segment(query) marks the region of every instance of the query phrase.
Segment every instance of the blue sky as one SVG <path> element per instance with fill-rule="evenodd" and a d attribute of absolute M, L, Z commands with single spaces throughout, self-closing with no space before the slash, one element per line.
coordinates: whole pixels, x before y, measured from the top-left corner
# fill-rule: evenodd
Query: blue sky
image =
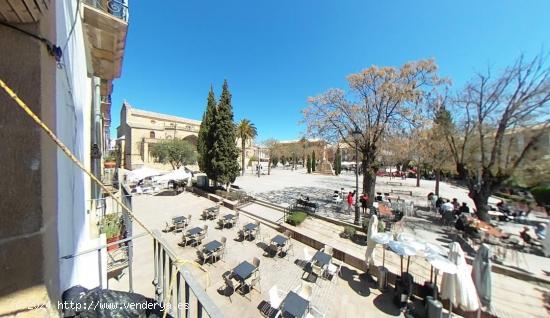
<path fill-rule="evenodd" d="M 429 1 L 305 0 L 252 1 L 190 0 L 153 1 L 133 0 L 130 4 L 130 24 L 121 78 L 114 82 L 111 134 L 115 137 L 123 99 L 138 108 L 196 119 L 200 119 L 205 108 L 207 93 L 212 83 L 218 96 L 224 79 L 228 80 L 233 99 L 235 119 L 248 118 L 257 126 L 260 141 L 268 138 L 297 139 L 305 132 L 305 127 L 299 123 L 307 98 L 323 92 L 330 88 L 346 88 L 345 76 L 374 64 L 398 66 L 408 61 L 433 57 L 440 68 L 440 75 L 452 78 L 456 90 L 477 71 L 483 70 L 489 65 L 499 68 L 512 63 L 522 52 L 530 57 L 542 50 L 550 51 L 550 1 L 540 0 Z"/>

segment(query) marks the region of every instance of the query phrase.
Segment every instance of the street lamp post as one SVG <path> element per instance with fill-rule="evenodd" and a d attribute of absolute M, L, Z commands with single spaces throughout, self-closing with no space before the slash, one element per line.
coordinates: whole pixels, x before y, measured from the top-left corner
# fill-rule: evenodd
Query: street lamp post
<path fill-rule="evenodd" d="M 358 162 L 358 155 L 359 157 L 358 148 L 358 142 L 359 138 L 362 134 L 358 127 L 355 127 L 354 131 L 352 132 L 355 142 L 355 159 L 356 163 L 355 167 L 356 187 L 355 209 L 355 213 L 354 224 L 359 225 L 360 223 L 359 201 L 358 199 L 359 197 L 359 183 Z"/>

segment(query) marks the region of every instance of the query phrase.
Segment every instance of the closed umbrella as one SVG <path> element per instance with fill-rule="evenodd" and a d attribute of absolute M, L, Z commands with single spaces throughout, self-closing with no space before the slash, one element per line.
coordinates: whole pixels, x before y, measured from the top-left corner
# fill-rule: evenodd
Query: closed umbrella
<path fill-rule="evenodd" d="M 371 240 L 375 242 L 376 244 L 380 244 L 383 245 L 383 268 L 385 265 L 385 249 L 384 245 L 388 244 L 392 239 L 392 234 L 388 232 L 384 232 L 382 233 L 377 233 L 372 235 L 370 239 Z"/>
<path fill-rule="evenodd" d="M 365 261 L 367 264 L 369 271 L 374 264 L 375 251 L 374 251 L 376 244 L 376 242 L 372 239 L 373 235 L 377 234 L 378 230 L 378 219 L 376 215 L 372 215 L 369 220 L 368 231 L 367 243 L 367 247 L 365 257 Z"/>
<path fill-rule="evenodd" d="M 469 270 L 465 260 L 464 253 L 460 246 L 457 242 L 452 242 L 449 246 L 449 260 L 457 266 L 457 270 L 456 274 L 451 274 L 447 273 L 443 274 L 441 289 L 441 299 L 449 299 L 450 304 L 449 315 L 452 315 L 452 308 L 453 304 L 458 306 L 465 311 L 476 311 L 479 307 L 479 303 L 476 290 Z"/>
<path fill-rule="evenodd" d="M 486 244 L 482 244 L 478 250 L 475 258 L 472 269 L 472 277 L 475 285 L 482 305 L 490 309 L 491 295 L 491 258 L 490 260 L 491 255 L 490 248 Z"/>
<path fill-rule="evenodd" d="M 448 259 L 436 253 L 431 253 L 426 256 L 426 259 L 431 266 L 431 272 L 435 269 L 434 290 L 434 298 L 436 297 L 437 287 L 437 278 L 438 272 L 446 273 L 451 275 L 456 274 L 457 270 L 457 266 L 452 262 Z"/>

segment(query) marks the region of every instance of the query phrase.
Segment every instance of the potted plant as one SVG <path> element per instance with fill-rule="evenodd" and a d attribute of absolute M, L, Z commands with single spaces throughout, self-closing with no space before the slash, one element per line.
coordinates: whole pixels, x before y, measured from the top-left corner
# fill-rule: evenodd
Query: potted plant
<path fill-rule="evenodd" d="M 104 161 L 104 168 L 115 168 L 116 166 L 116 161 L 118 154 L 117 150 L 113 150 L 115 151 L 111 151 L 108 155 L 105 156 Z"/>
<path fill-rule="evenodd" d="M 106 234 L 107 244 L 118 241 L 123 239 L 123 228 L 122 221 L 121 217 L 116 214 L 107 214 L 103 221 L 102 228 L 102 232 Z M 111 251 L 115 250 L 119 247 L 115 244 L 107 247 L 107 251 Z"/>
<path fill-rule="evenodd" d="M 344 238 L 353 239 L 356 233 L 356 229 L 352 226 L 346 226 L 345 225 L 344 230 L 341 234 L 340 232 L 340 237 Z"/>

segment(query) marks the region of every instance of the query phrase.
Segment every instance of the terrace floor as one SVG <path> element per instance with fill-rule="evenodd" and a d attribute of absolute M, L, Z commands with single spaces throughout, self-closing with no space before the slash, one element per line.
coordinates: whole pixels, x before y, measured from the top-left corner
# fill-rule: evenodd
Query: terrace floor
<path fill-rule="evenodd" d="M 203 265 L 207 272 L 191 266 L 191 271 L 204 287 L 207 293 L 227 317 L 260 317 L 259 304 L 269 299 L 268 290 L 275 285 L 285 293 L 308 283 L 313 287 L 311 304 L 328 317 L 383 317 L 398 316 L 402 313 L 391 303 L 391 293 L 382 293 L 376 289 L 376 284 L 360 271 L 344 264 L 340 277 L 334 277 L 332 281 L 319 279 L 312 283 L 302 279 L 303 270 L 301 266 L 305 247 L 313 255 L 314 250 L 299 242 L 294 241 L 293 252 L 284 258 L 275 258 L 264 256 L 263 248 L 278 232 L 264 225 L 261 226 L 260 237 L 251 242 L 246 241 L 242 242 L 236 241 L 237 231 L 243 225 L 253 220 L 241 214 L 238 226 L 232 229 L 215 229 L 216 222 L 200 220 L 199 216 L 203 209 L 213 205 L 213 202 L 187 192 L 174 197 L 137 196 L 133 198 L 133 211 L 151 229 L 164 229 L 164 222 L 177 215 L 192 215 L 191 227 L 209 225 L 207 238 L 203 243 L 226 236 L 228 240 L 225 258 L 213 264 Z M 233 294 L 230 299 L 217 291 L 223 285 L 222 274 L 246 260 L 251 262 L 253 257 L 259 257 L 261 261 L 260 268 L 260 287 L 261 293 L 254 290 L 248 296 L 250 300 L 238 294 Z M 134 254 L 133 273 L 134 291 L 149 297 L 154 297 L 154 291 L 151 283 L 153 279 L 153 254 L 152 241 L 148 236 L 134 240 Z M 197 260 L 197 248 L 177 246 L 181 235 L 170 233 L 162 233 L 165 239 L 173 250 L 183 259 Z M 109 289 L 128 290 L 128 275 L 126 274 L 118 281 L 114 279 L 109 279 Z M 220 215 L 232 212 L 222 206 Z M 142 232 L 136 225 L 135 234 Z"/>

